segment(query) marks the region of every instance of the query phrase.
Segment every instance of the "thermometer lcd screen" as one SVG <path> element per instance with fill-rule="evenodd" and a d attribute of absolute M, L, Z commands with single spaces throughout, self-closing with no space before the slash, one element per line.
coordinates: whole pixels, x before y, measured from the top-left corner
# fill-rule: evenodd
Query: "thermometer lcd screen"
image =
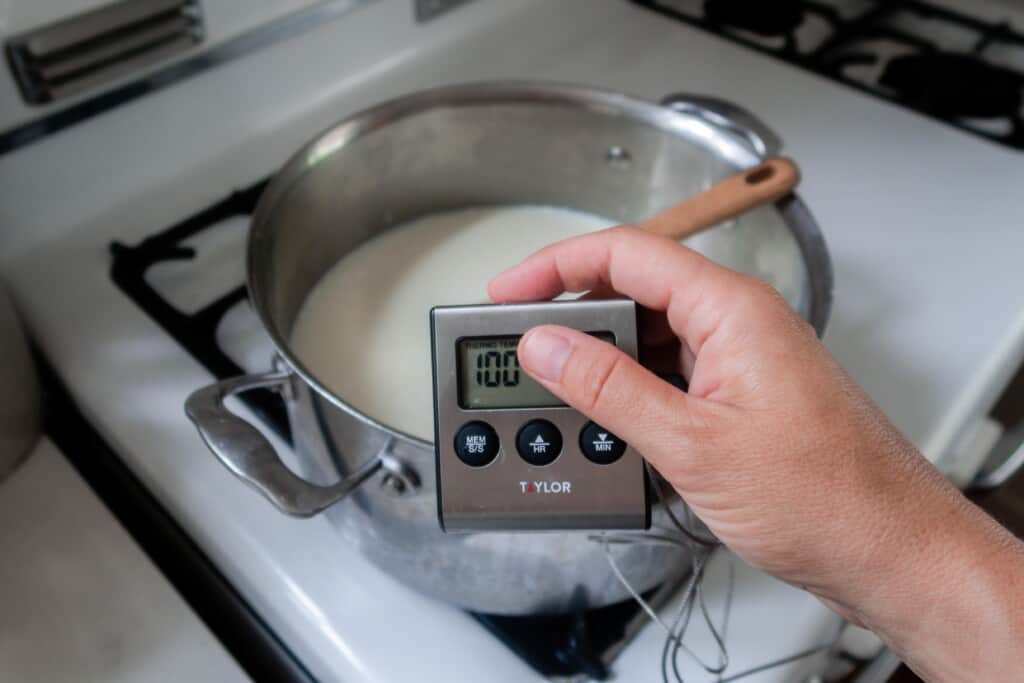
<path fill-rule="evenodd" d="M 516 351 L 521 335 L 479 338 L 464 338 L 458 341 L 459 403 L 463 409 L 493 409 L 516 408 L 556 407 L 565 405 L 561 400 L 548 391 L 520 368 Z M 614 335 L 606 332 L 590 333 L 603 340 L 614 344 Z"/>

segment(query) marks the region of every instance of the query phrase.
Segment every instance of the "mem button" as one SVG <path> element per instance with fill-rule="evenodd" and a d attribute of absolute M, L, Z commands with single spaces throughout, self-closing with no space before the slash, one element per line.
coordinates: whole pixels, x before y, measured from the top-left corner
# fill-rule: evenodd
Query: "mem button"
<path fill-rule="evenodd" d="M 625 442 L 593 422 L 589 422 L 582 430 L 580 436 L 580 448 L 587 459 L 594 463 L 603 465 L 610 464 L 618 460 L 623 454 L 626 448 Z"/>
<path fill-rule="evenodd" d="M 521 427 L 516 440 L 517 449 L 521 457 L 528 463 L 535 466 L 545 466 L 555 461 L 562 449 L 562 438 L 560 432 L 554 424 L 545 420 L 534 420 Z"/>
<path fill-rule="evenodd" d="M 479 421 L 466 423 L 458 432 L 455 438 L 455 451 L 460 460 L 471 467 L 481 467 L 490 463 L 497 455 L 499 448 L 499 440 L 496 432 L 489 424 Z"/>

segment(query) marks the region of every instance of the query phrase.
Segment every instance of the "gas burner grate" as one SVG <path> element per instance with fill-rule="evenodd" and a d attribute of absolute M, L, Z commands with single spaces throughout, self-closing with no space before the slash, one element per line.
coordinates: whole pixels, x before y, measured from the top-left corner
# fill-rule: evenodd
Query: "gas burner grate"
<path fill-rule="evenodd" d="M 218 326 L 229 310 L 247 297 L 245 285 L 241 284 L 194 312 L 184 312 L 167 300 L 147 279 L 147 272 L 158 263 L 195 259 L 196 251 L 182 242 L 229 218 L 251 215 L 267 181 L 263 180 L 246 189 L 235 192 L 220 202 L 173 226 L 149 237 L 134 247 L 115 242 L 109 246 L 112 256 L 111 277 L 118 288 L 155 321 L 193 357 L 218 379 L 244 374 L 245 370 L 223 351 L 217 339 Z M 270 390 L 254 390 L 239 397 L 255 414 L 277 434 L 290 443 L 291 435 L 283 400 Z"/>
<path fill-rule="evenodd" d="M 756 3 L 733 0 L 630 0 L 639 6 L 710 32 L 802 68 L 1010 148 L 1024 151 L 1024 35 L 1006 21 L 990 21 L 918 0 L 788 0 L 776 3 Z"/>
<path fill-rule="evenodd" d="M 523 617 L 474 614 L 475 618 L 541 674 L 551 677 L 585 676 L 588 680 L 605 681 L 612 677 L 605 653 L 629 636 L 630 625 L 640 612 L 635 602 L 630 600 L 601 608 L 562 615 Z M 644 594 L 645 599 L 651 599 L 658 591 Z"/>

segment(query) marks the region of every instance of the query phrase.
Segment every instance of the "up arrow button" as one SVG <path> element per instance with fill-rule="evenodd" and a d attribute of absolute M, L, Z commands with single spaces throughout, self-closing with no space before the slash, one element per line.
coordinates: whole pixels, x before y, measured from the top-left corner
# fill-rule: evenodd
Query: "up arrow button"
<path fill-rule="evenodd" d="M 528 463 L 535 466 L 542 466 L 550 464 L 556 460 L 562 449 L 562 437 L 556 426 L 547 420 L 534 420 L 529 422 L 521 428 L 516 438 L 516 446 L 521 457 Z"/>

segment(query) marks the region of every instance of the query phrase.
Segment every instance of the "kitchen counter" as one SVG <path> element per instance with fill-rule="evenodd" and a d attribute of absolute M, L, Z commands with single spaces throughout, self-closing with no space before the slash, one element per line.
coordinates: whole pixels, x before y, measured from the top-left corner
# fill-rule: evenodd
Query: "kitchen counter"
<path fill-rule="evenodd" d="M 34 683 L 81 681 L 175 683 L 180 681 L 241 682 L 249 679 L 83 481 L 51 441 L 43 438 L 30 456 L 11 477 L 0 483 L 0 681 L 30 681 Z"/>

